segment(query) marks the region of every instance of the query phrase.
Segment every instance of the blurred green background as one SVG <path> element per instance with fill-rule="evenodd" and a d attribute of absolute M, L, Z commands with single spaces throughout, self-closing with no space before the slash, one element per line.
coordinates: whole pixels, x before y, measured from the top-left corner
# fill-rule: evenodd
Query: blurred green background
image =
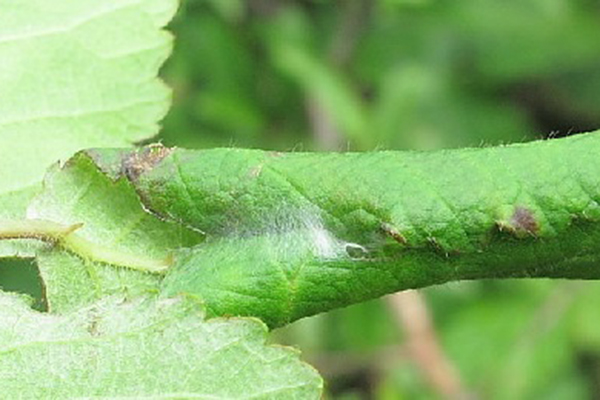
<path fill-rule="evenodd" d="M 320 150 L 428 149 L 489 145 L 563 136 L 600 127 L 600 2 L 596 0 L 349 0 L 345 1 L 187 0 L 171 26 L 177 39 L 174 54 L 163 69 L 163 77 L 174 89 L 174 102 L 159 139 L 166 145 L 195 148 L 222 146 L 251 147 L 289 151 Z M 393 300 L 377 300 L 299 321 L 274 333 L 274 341 L 296 345 L 327 380 L 327 399 L 600 399 L 600 282 L 510 280 L 506 281 L 454 283 L 421 291 L 426 313 L 433 321 L 434 338 L 455 374 L 454 391 L 444 392 L 443 384 L 431 379 L 437 360 L 420 359 L 411 349 L 411 323 L 394 318 Z M 26 262 L 2 263 L 0 285 L 7 289 L 20 288 L 23 270 L 35 277 L 35 268 Z M 35 284 L 26 290 L 40 297 L 42 288 Z"/>

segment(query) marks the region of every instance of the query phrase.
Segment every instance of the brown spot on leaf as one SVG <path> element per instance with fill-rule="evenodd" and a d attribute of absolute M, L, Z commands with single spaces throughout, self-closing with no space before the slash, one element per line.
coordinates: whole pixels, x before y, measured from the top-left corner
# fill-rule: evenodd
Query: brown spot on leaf
<path fill-rule="evenodd" d="M 152 169 L 161 161 L 171 153 L 175 149 L 166 147 L 161 144 L 152 144 L 152 145 L 145 147 L 127 155 L 122 161 L 122 171 L 130 180 L 135 181 L 139 178 L 140 175 Z"/>
<path fill-rule="evenodd" d="M 513 228 L 517 231 L 526 232 L 532 234 L 536 234 L 539 230 L 539 225 L 534 216 L 532 212 L 528 208 L 517 206 L 519 207 L 515 207 L 513 214 L 511 217 L 510 222 Z"/>
<path fill-rule="evenodd" d="M 395 228 L 391 225 L 387 223 L 382 223 L 381 226 L 382 231 L 386 234 L 392 238 L 397 242 L 404 245 L 408 244 L 408 242 L 406 238 L 401 234 L 399 230 Z"/>

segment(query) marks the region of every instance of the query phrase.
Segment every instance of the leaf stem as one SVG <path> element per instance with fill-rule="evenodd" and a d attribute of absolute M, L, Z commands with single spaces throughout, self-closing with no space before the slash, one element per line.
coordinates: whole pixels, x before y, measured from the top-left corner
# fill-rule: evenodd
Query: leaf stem
<path fill-rule="evenodd" d="M 135 270 L 151 273 L 163 273 L 169 268 L 173 261 L 171 256 L 161 259 L 153 258 L 116 251 L 111 248 L 94 243 L 77 234 L 76 231 L 82 227 L 82 223 L 67 225 L 60 224 L 52 221 L 36 219 L 26 220 L 0 220 L 0 240 L 15 239 L 37 239 L 58 246 L 84 259 L 124 267 Z"/>

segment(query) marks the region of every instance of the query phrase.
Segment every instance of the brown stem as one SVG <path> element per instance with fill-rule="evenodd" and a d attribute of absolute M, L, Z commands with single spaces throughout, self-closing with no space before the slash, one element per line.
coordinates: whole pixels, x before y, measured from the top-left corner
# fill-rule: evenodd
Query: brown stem
<path fill-rule="evenodd" d="M 412 357 L 433 388 L 445 399 L 465 399 L 469 397 L 462 385 L 456 369 L 445 355 L 439 343 L 427 305 L 422 295 L 417 290 L 407 290 L 387 297 L 387 301 L 396 319 L 406 332 L 409 350 Z"/>

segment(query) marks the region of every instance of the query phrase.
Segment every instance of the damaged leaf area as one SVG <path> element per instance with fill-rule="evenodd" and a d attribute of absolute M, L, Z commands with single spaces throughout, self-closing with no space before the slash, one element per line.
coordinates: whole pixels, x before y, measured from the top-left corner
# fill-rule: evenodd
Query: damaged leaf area
<path fill-rule="evenodd" d="M 155 144 L 130 153 L 126 154 L 122 160 L 122 164 L 121 169 L 122 173 L 126 175 L 128 179 L 135 182 L 142 173 L 149 171 L 173 151 L 173 149 L 165 147 L 159 144 Z"/>
<path fill-rule="evenodd" d="M 580 278 L 600 278 L 600 204 L 600 131 L 561 139 L 500 147 L 433 152 L 313 153 L 277 153 L 239 149 L 188 150 L 153 147 L 130 152 L 121 150 L 92 150 L 78 156 L 91 162 L 112 179 L 131 186 L 144 208 L 156 221 L 207 234 L 205 242 L 192 246 L 180 246 L 174 257 L 174 263 L 158 285 L 164 297 L 188 292 L 204 300 L 210 315 L 250 315 L 259 317 L 274 328 L 299 318 L 404 289 L 427 286 L 453 280 L 533 276 Z M 81 187 L 81 182 L 71 181 L 72 187 Z"/>
<path fill-rule="evenodd" d="M 109 297 L 72 313 L 61 315 L 44 314 L 31 310 L 22 298 L 0 292 L 0 375 L 2 379 L 2 396 L 8 398 L 171 398 L 252 399 L 288 398 L 293 399 L 318 399 L 322 390 L 322 381 L 315 370 L 300 361 L 296 352 L 290 349 L 265 345 L 266 328 L 260 321 L 251 319 L 215 319 L 205 322 L 203 310 L 195 300 L 182 298 L 159 301 L 146 297 L 127 302 L 120 296 Z"/>
<path fill-rule="evenodd" d="M 512 208 L 512 213 L 508 219 L 509 220 L 504 220 L 498 221 L 498 226 L 500 230 L 505 230 L 513 234 L 518 237 L 524 237 L 528 235 L 536 236 L 540 229 L 538 218 L 533 213 L 530 209 L 521 206 L 517 206 Z"/>

